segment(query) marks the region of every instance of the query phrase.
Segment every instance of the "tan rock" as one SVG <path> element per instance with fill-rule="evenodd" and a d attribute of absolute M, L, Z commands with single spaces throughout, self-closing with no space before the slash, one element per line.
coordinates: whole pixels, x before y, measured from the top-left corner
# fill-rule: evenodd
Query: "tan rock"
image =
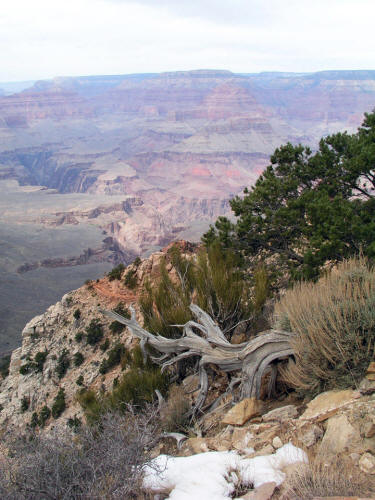
<path fill-rule="evenodd" d="M 298 414 L 296 406 L 292 405 L 286 405 L 288 406 L 281 407 L 270 411 L 261 417 L 264 422 L 276 421 L 280 422 L 287 421 L 291 419 L 296 418 Z"/>
<path fill-rule="evenodd" d="M 299 436 L 299 440 L 302 444 L 308 448 L 314 445 L 323 435 L 323 430 L 318 426 L 314 424 L 305 429 L 302 429 L 300 434 Z"/>
<path fill-rule="evenodd" d="M 361 457 L 359 461 L 359 466 L 362 471 L 369 474 L 375 474 L 375 457 L 369 453 L 364 453 Z"/>
<path fill-rule="evenodd" d="M 195 438 L 191 438 L 187 439 L 183 446 L 185 450 L 186 449 L 190 451 L 195 454 L 209 451 L 208 445 L 206 439 L 197 437 Z"/>
<path fill-rule="evenodd" d="M 249 492 L 245 495 L 241 497 L 240 498 L 248 500 L 270 500 L 276 488 L 276 483 L 274 482 L 268 482 L 270 483 L 265 483 L 257 488 L 253 491 Z"/>
<path fill-rule="evenodd" d="M 251 442 L 254 438 L 254 434 L 247 428 L 244 429 L 234 429 L 232 437 L 232 447 L 237 450 L 241 451 L 250 447 L 251 446 Z"/>
<path fill-rule="evenodd" d="M 231 440 L 229 439 L 225 439 L 219 436 L 219 437 L 210 438 L 206 438 L 206 443 L 208 447 L 210 450 L 219 451 L 227 451 L 231 449 L 232 445 Z"/>
<path fill-rule="evenodd" d="M 360 397 L 360 392 L 349 389 L 348 390 L 336 391 L 328 391 L 321 394 L 308 403 L 306 411 L 301 415 L 300 420 L 315 420 L 318 422 L 326 420 L 337 412 L 341 408 L 351 403 Z"/>
<path fill-rule="evenodd" d="M 371 362 L 369 365 L 368 370 L 367 368 L 367 373 L 374 373 L 375 375 L 375 362 Z"/>
<path fill-rule="evenodd" d="M 353 445 L 361 441 L 359 432 L 352 426 L 345 415 L 340 415 L 329 418 L 327 428 L 319 449 L 319 453 L 327 455 L 334 455 L 353 448 Z"/>
<path fill-rule="evenodd" d="M 273 440 L 272 442 L 272 446 L 276 449 L 278 449 L 282 447 L 283 446 L 283 442 L 281 441 L 280 437 L 276 436 Z"/>
<path fill-rule="evenodd" d="M 367 373 L 366 375 L 366 379 L 370 381 L 375 381 L 375 373 Z"/>
<path fill-rule="evenodd" d="M 372 420 L 365 423 L 363 429 L 363 435 L 367 438 L 372 438 L 375 434 L 375 421 L 373 420 Z"/>
<path fill-rule="evenodd" d="M 263 407 L 263 403 L 255 398 L 246 398 L 231 408 L 222 419 L 222 424 L 232 425 L 236 425 L 240 426 L 244 424 L 252 417 L 257 415 L 261 412 Z"/>

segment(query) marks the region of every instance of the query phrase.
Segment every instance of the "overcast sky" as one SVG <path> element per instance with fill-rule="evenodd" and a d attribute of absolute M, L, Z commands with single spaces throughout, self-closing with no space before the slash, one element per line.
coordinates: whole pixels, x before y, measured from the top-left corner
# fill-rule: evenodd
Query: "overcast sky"
<path fill-rule="evenodd" d="M 62 0 L 1 0 L 0 19 L 0 81 L 12 81 L 48 78 L 65 75 L 117 74 L 182 70 L 203 68 L 226 69 L 236 72 L 287 71 L 303 72 L 330 69 L 375 69 L 375 36 L 374 32 L 375 0 Z"/>

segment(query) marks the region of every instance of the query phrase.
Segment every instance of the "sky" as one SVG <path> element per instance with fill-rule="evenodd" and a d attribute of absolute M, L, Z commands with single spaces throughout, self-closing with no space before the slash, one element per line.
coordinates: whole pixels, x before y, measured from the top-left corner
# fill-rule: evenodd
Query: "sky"
<path fill-rule="evenodd" d="M 142 73 L 198 69 L 226 69 L 234 72 L 251 73 L 265 71 L 282 71 L 307 72 L 331 69 L 375 69 L 375 37 L 373 25 L 375 14 L 375 0 L 1 0 L 0 19 L 0 82 L 54 78 L 60 76 Z"/>

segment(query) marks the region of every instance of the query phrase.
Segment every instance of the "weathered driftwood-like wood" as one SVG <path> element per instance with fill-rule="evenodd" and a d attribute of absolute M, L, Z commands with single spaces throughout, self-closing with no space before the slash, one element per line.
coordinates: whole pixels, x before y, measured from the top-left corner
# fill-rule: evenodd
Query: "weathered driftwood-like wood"
<path fill-rule="evenodd" d="M 188 357 L 196 356 L 200 358 L 199 365 L 200 389 L 194 411 L 201 410 L 205 402 L 209 388 L 209 384 L 206 366 L 212 363 L 225 372 L 241 371 L 241 397 L 260 397 L 261 381 L 266 371 L 272 367 L 269 390 L 272 391 L 276 378 L 275 362 L 294 354 L 290 344 L 291 333 L 274 329 L 263 332 L 247 342 L 235 345 L 230 343 L 208 314 L 192 303 L 190 308 L 196 321 L 190 321 L 183 325 L 174 325 L 182 328 L 182 336 L 177 339 L 168 339 L 162 336 L 153 334 L 141 327 L 137 321 L 135 311 L 131 307 L 131 319 L 127 319 L 112 311 L 100 311 L 110 318 L 126 325 L 135 336 L 140 339 L 141 350 L 146 354 L 145 346 L 148 344 L 162 355 L 158 357 L 152 357 L 153 361 L 161 365 L 162 369 Z M 235 384 L 231 384 L 228 390 L 232 390 Z"/>

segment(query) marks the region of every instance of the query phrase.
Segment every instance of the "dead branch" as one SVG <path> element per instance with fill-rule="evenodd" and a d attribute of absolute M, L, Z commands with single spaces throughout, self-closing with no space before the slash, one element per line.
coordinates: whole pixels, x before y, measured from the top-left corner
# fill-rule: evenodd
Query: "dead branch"
<path fill-rule="evenodd" d="M 169 339 L 157 334 L 153 334 L 142 328 L 136 319 L 135 309 L 131 308 L 131 319 L 127 319 L 112 311 L 100 310 L 103 314 L 127 326 L 135 337 L 140 339 L 144 351 L 147 344 L 160 353 L 161 357 L 152 357 L 153 361 L 157 363 L 164 369 L 182 359 L 195 356 L 200 357 L 199 366 L 200 389 L 193 412 L 200 411 L 205 403 L 209 387 L 209 383 L 206 368 L 208 364 L 213 364 L 225 372 L 240 371 L 240 380 L 241 398 L 250 397 L 260 397 L 261 382 L 264 373 L 272 367 L 272 374 L 268 390 L 272 392 L 276 379 L 277 361 L 284 359 L 293 354 L 290 342 L 292 333 L 273 329 L 262 332 L 250 341 L 234 345 L 229 342 L 210 316 L 196 305 L 191 304 L 190 309 L 196 321 L 189 321 L 184 325 L 179 325 L 182 329 L 182 336 L 177 339 Z"/>

